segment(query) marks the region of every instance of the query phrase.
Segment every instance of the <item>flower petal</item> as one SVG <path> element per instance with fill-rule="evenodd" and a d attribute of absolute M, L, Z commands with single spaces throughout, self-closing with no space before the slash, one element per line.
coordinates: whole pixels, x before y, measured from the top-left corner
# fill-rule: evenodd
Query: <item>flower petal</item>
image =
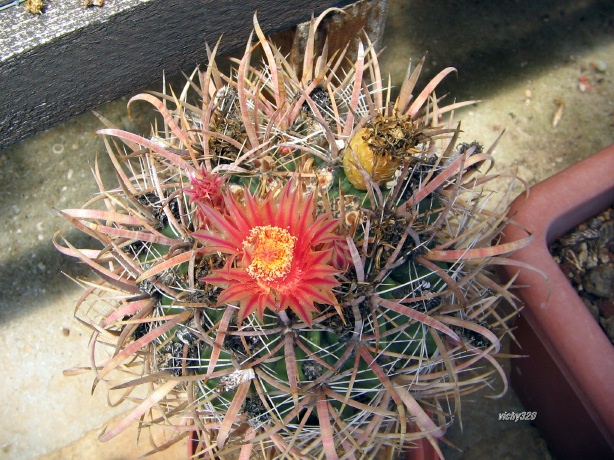
<path fill-rule="evenodd" d="M 229 221 L 216 210 L 208 206 L 202 206 L 201 209 L 210 222 L 209 226 L 214 228 L 226 235 L 231 239 L 233 244 L 236 246 L 243 240 L 243 234 L 237 230 L 237 225 L 231 225 Z"/>
<path fill-rule="evenodd" d="M 214 234 L 202 232 L 196 232 L 191 235 L 199 240 L 205 242 L 205 249 L 211 252 L 221 252 L 227 254 L 235 254 L 238 250 L 237 245 L 227 238 L 215 236 Z"/>

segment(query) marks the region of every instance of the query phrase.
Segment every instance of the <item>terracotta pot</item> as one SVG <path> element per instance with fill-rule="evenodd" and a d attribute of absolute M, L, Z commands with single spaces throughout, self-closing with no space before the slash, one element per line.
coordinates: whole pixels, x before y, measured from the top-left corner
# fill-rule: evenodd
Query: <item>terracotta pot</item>
<path fill-rule="evenodd" d="M 537 411 L 535 423 L 557 459 L 574 458 L 614 458 L 614 347 L 556 263 L 548 251 L 548 245 L 581 223 L 598 214 L 614 203 L 614 144 L 609 147 L 531 188 L 529 199 L 522 195 L 514 202 L 511 212 L 519 226 L 510 224 L 506 229 L 503 243 L 525 237 L 528 230 L 535 238 L 528 247 L 514 254 L 512 258 L 526 263 L 545 273 L 548 281 L 534 271 L 522 269 L 517 279 L 518 288 L 515 292 L 525 305 L 519 316 L 514 334 L 521 346 L 512 345 L 512 353 L 529 356 L 512 360 L 511 382 L 527 411 Z M 509 280 L 519 271 L 517 267 L 508 266 L 502 269 L 502 276 Z"/>

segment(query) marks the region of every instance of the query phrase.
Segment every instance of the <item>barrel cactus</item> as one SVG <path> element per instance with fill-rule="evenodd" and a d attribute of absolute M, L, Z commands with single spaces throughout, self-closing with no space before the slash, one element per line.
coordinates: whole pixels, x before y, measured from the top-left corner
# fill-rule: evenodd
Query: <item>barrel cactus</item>
<path fill-rule="evenodd" d="M 461 132 L 450 114 L 464 103 L 442 104 L 434 90 L 452 68 L 445 69 L 413 96 L 423 61 L 409 71 L 395 102 L 391 102 L 391 88 L 382 81 L 377 54 L 368 38 L 358 46 L 357 58 L 344 70 L 345 52 L 329 56 L 326 45 L 316 53 L 314 40 L 321 17 L 312 20 L 303 63 L 292 66 L 254 20 L 255 33 L 232 73 L 224 75 L 215 64 L 216 49 L 210 50 L 207 68 L 195 71 L 179 95 L 153 92 L 133 97 L 128 104 L 143 100 L 154 105 L 165 123 L 149 139 L 109 126 L 101 131 L 120 184 L 108 189 L 97 176 L 101 193 L 80 208 L 60 212 L 73 225 L 99 242 L 98 247 L 78 248 L 60 234 L 54 241 L 59 250 L 88 264 L 100 277 L 85 281 L 86 290 L 77 307 L 77 317 L 93 331 L 90 370 L 95 373 L 95 385 L 106 380 L 111 391 L 139 404 L 124 420 L 99 435 L 104 442 L 133 422 L 169 430 L 166 442 L 154 447 L 155 452 L 187 437 L 203 458 L 390 458 L 422 437 L 436 446 L 459 407 L 460 398 L 500 377 L 506 390 L 505 375 L 496 360 L 503 336 L 510 333 L 506 322 L 515 312 L 514 298 L 491 278 L 489 268 L 526 242 L 498 245 L 497 238 L 505 221 L 506 205 L 485 206 L 491 197 L 483 187 L 492 178 L 479 171 L 492 163 L 491 150 L 474 141 L 459 143 Z M 261 65 L 252 65 L 251 57 L 258 46 L 263 57 Z"/>

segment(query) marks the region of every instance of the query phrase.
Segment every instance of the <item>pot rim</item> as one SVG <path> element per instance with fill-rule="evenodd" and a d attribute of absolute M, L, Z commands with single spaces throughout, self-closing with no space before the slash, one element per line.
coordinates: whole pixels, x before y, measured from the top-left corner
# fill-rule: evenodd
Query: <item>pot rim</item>
<path fill-rule="evenodd" d="M 512 205 L 509 215 L 513 217 L 513 223 L 506 228 L 502 238 L 503 243 L 513 241 L 526 236 L 527 232 L 533 235 L 533 241 L 525 248 L 511 255 L 512 259 L 530 265 L 542 274 L 526 268 L 521 270 L 513 266 L 502 266 L 502 272 L 510 280 L 518 273 L 516 285 L 522 287 L 515 292 L 524 305 L 522 313 L 571 385 L 588 412 L 610 441 L 614 440 L 614 399 L 612 395 L 611 385 L 614 380 L 614 347 L 557 264 L 548 250 L 548 245 L 581 223 L 605 210 L 614 203 L 614 143 L 608 147 L 530 188 L 528 198 L 524 195 L 517 198 Z"/>

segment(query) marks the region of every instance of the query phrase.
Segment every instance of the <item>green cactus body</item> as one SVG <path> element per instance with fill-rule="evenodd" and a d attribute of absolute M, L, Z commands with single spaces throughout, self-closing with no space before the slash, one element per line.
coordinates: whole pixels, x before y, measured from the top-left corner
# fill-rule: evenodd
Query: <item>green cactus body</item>
<path fill-rule="evenodd" d="M 387 105 L 382 80 L 369 81 L 365 68 L 378 69 L 377 54 L 371 45 L 359 45 L 358 59 L 343 79 L 336 73 L 345 56 L 314 55 L 315 21 L 302 72 L 290 73 L 291 65 L 264 36 L 255 20 L 256 35 L 265 57 L 261 68 L 250 67 L 251 44 L 232 75 L 222 75 L 213 61 L 190 82 L 180 97 L 141 95 L 131 99 L 149 101 L 161 109 L 165 128 L 149 139 L 111 128 L 102 130 L 122 186 L 105 190 L 83 210 L 65 210 L 68 221 L 101 241 L 103 250 L 78 250 L 58 238 L 55 245 L 64 253 L 88 262 L 102 276 L 80 303 L 77 314 L 93 328 L 97 381 L 118 375 L 118 389 L 147 386 L 151 396 L 142 400 L 136 412 L 144 425 L 171 427 L 169 444 L 192 431 L 201 442 L 197 450 L 221 458 L 239 453 L 245 458 L 379 458 L 390 457 L 410 440 L 442 437 L 460 395 L 479 389 L 491 375 L 481 363 L 499 350 L 501 337 L 510 331 L 497 308 L 506 288 L 491 280 L 485 267 L 505 250 L 492 245 L 507 208 L 486 212 L 480 202 L 485 196 L 468 176 L 491 157 L 479 148 L 454 148 L 461 130 L 441 117 L 454 107 L 438 107 L 433 87 L 451 70 L 446 68 L 415 100 L 410 97 L 418 74 L 404 81 L 398 101 Z M 386 173 L 375 180 L 369 174 L 378 158 L 388 158 Z M 354 136 L 361 136 L 361 159 L 347 159 Z M 470 330 L 484 338 L 476 345 L 455 331 Z M 100 435 L 103 441 L 116 435 L 131 419 Z M 189 86 L 197 88 L 191 100 Z M 108 346 L 109 355 L 98 356 Z"/>

